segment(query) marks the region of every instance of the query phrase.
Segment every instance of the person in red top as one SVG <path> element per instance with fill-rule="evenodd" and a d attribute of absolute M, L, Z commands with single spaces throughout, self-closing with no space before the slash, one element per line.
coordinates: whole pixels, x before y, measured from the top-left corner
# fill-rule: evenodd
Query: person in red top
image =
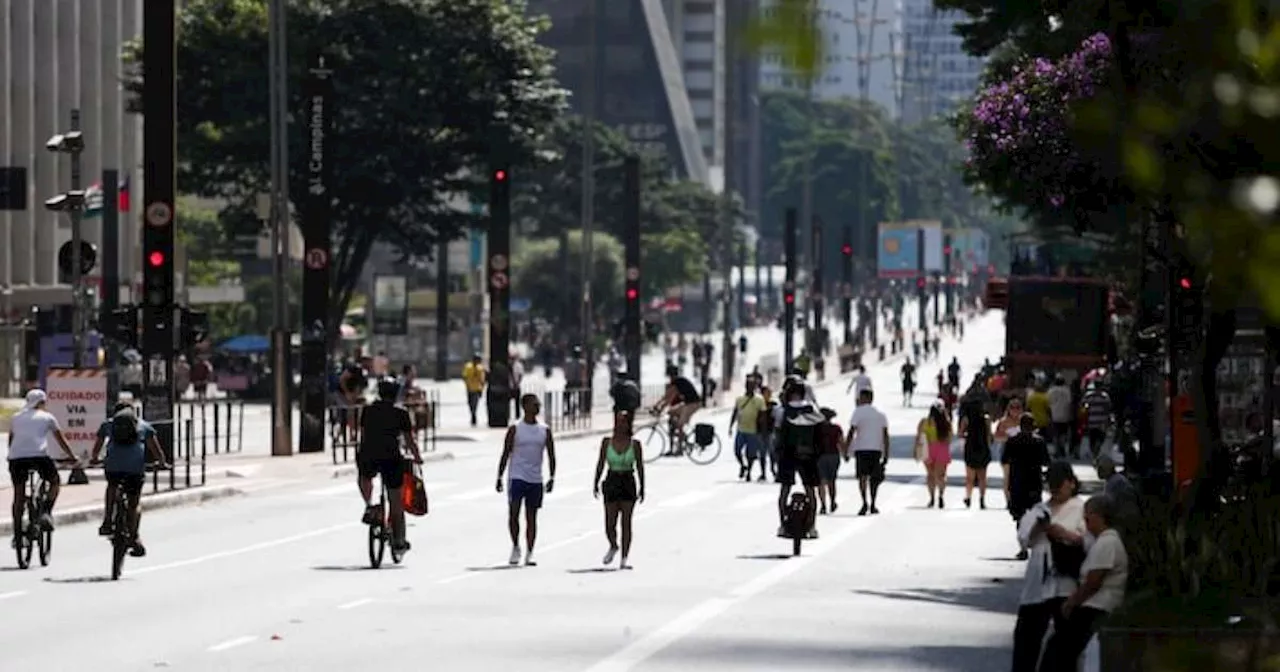
<path fill-rule="evenodd" d="M 820 514 L 826 514 L 828 510 L 828 499 L 830 503 L 830 510 L 833 514 L 839 508 L 836 499 L 836 482 L 841 462 L 841 446 L 843 434 L 840 426 L 832 421 L 836 414 L 834 410 L 824 407 L 819 410 L 827 420 L 820 426 L 821 436 L 821 449 L 818 459 L 818 470 L 821 484 L 817 490 L 820 503 Z"/>
<path fill-rule="evenodd" d="M 208 384 L 212 376 L 212 369 L 206 358 L 201 357 L 197 357 L 195 362 L 192 366 L 190 372 L 190 378 L 191 384 L 197 399 L 204 400 L 207 396 L 207 392 Z"/>

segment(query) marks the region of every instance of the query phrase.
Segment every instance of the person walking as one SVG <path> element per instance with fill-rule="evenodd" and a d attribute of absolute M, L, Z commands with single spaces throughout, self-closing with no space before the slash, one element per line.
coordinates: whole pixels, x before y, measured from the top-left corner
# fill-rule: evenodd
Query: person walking
<path fill-rule="evenodd" d="M 1055 456 L 1064 457 L 1071 455 L 1072 434 L 1071 429 L 1075 411 L 1072 394 L 1063 376 L 1057 375 L 1047 393 L 1052 431 L 1050 436 L 1055 448 Z"/>
<path fill-rule="evenodd" d="M 765 482 L 771 471 L 776 474 L 776 461 L 775 442 L 776 434 L 775 415 L 774 411 L 778 404 L 773 398 L 772 390 L 767 386 L 761 386 L 761 397 L 764 403 L 764 409 L 758 417 L 758 435 L 760 439 L 756 454 L 748 454 L 747 471 L 747 479 L 749 482 L 755 461 L 760 461 L 761 470 L 757 482 Z"/>
<path fill-rule="evenodd" d="M 462 375 L 466 391 L 467 402 L 470 413 L 470 423 L 473 428 L 478 424 L 477 414 L 479 405 L 487 380 L 487 372 L 483 365 L 483 360 L 479 354 L 475 354 L 470 361 L 463 366 Z"/>
<path fill-rule="evenodd" d="M 944 496 L 947 476 L 946 472 L 951 459 L 950 446 L 953 434 L 951 422 L 941 401 L 936 401 L 931 407 L 927 415 L 919 424 L 917 430 L 917 445 L 923 444 L 925 448 L 923 459 L 926 470 L 926 484 L 929 495 L 929 501 L 926 508 L 933 508 L 936 501 L 937 509 L 945 508 Z"/>
<path fill-rule="evenodd" d="M 836 482 L 844 449 L 844 436 L 839 425 L 833 422 L 837 412 L 826 407 L 819 409 L 826 421 L 821 425 L 820 451 L 818 458 L 819 486 L 817 490 L 820 506 L 819 515 L 826 515 L 828 511 L 828 499 L 830 504 L 829 512 L 834 513 L 838 508 Z"/>
<path fill-rule="evenodd" d="M 1017 434 L 1021 418 L 1024 412 L 1022 400 L 1016 397 L 1008 400 L 1003 413 L 996 423 L 993 431 L 992 444 L 993 453 L 998 459 L 1002 459 L 1006 443 L 1011 436 Z M 1006 492 L 1008 479 L 1005 475 Z"/>
<path fill-rule="evenodd" d="M 734 442 L 734 454 L 739 466 L 739 479 L 749 481 L 751 468 L 747 465 L 752 456 L 759 454 L 762 440 L 759 431 L 760 417 L 766 413 L 766 402 L 758 393 L 760 378 L 753 374 L 746 376 L 744 394 L 737 399 L 729 424 L 730 431 L 737 427 Z"/>
<path fill-rule="evenodd" d="M 1004 492 L 1008 510 L 1016 527 L 1030 509 L 1042 501 L 1044 484 L 1042 470 L 1051 463 L 1047 443 L 1036 433 L 1034 416 L 1025 413 L 1020 419 L 1020 425 L 1008 430 L 1009 438 L 1001 454 L 1001 462 L 1004 478 Z M 1018 553 L 1018 560 L 1024 560 L 1028 557 L 1025 544 Z"/>
<path fill-rule="evenodd" d="M 508 495 L 508 525 L 512 546 L 509 562 L 512 566 L 519 564 L 521 559 L 519 516 L 523 507 L 525 515 L 525 533 L 526 549 L 524 560 L 525 566 L 536 566 L 533 554 L 537 536 L 537 515 L 543 503 L 543 493 L 552 493 L 557 466 L 552 429 L 537 419 L 542 405 L 535 394 L 526 394 L 520 399 L 524 417 L 507 431 L 497 473 L 496 492 L 504 492 L 503 476 L 510 464 L 509 481 L 506 488 Z M 543 485 L 543 468 L 544 454 L 549 467 L 549 476 Z"/>
<path fill-rule="evenodd" d="M 986 509 L 985 497 L 987 489 L 987 470 L 992 458 L 992 424 L 986 413 L 981 400 L 972 395 L 967 395 L 960 407 L 959 435 L 964 439 L 965 485 L 965 496 L 963 501 L 966 508 L 971 506 L 973 490 L 977 487 L 979 495 L 979 509 Z"/>
<path fill-rule="evenodd" d="M 858 516 L 879 514 L 876 502 L 879 487 L 884 479 L 884 470 L 888 460 L 890 443 L 887 416 L 873 406 L 874 392 L 867 388 L 859 393 L 856 407 L 849 422 L 849 430 L 844 445 L 843 454 L 846 461 L 852 458 L 855 464 L 862 504 Z"/>
<path fill-rule="evenodd" d="M 1050 496 L 1048 502 L 1037 503 L 1020 519 L 1018 527 L 1018 541 L 1030 554 L 1025 566 L 1024 581 L 1014 632 L 1012 672 L 1035 672 L 1041 652 L 1041 646 L 1049 625 L 1061 611 L 1065 601 L 1079 587 L 1075 574 L 1064 560 L 1071 548 L 1082 549 L 1085 527 L 1083 502 L 1076 498 L 1079 485 L 1070 463 L 1059 461 L 1050 465 L 1047 474 Z"/>
<path fill-rule="evenodd" d="M 1085 410 L 1086 420 L 1086 434 L 1088 441 L 1088 446 L 1093 459 L 1098 460 L 1102 454 L 1108 430 L 1111 424 L 1112 406 L 1110 395 L 1094 380 L 1089 383 L 1083 396 L 1082 404 Z"/>
<path fill-rule="evenodd" d="M 614 430 L 612 436 L 602 440 L 594 476 L 593 494 L 597 499 L 603 495 L 605 518 L 605 531 L 609 548 L 602 562 L 610 566 L 621 549 L 620 569 L 631 569 L 629 558 L 633 537 L 633 515 L 635 504 L 644 501 L 646 480 L 642 444 L 633 438 L 633 413 L 620 412 L 615 414 Z M 621 524 L 621 547 L 618 538 L 619 520 Z"/>

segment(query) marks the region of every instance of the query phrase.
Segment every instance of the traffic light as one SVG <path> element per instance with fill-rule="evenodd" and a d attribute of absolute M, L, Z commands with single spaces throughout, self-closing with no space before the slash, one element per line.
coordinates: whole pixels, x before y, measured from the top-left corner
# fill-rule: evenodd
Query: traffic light
<path fill-rule="evenodd" d="M 182 349 L 190 349 L 202 342 L 207 338 L 210 330 L 207 312 L 192 310 L 184 306 L 181 310 L 181 322 L 180 343 Z"/>
<path fill-rule="evenodd" d="M 496 165 L 491 169 L 490 184 L 490 215 L 493 220 L 493 225 L 507 227 L 510 223 L 510 176 L 508 168 L 502 165 Z"/>
<path fill-rule="evenodd" d="M 852 256 L 853 248 L 851 244 L 846 242 L 842 246 L 841 251 L 843 256 L 848 257 Z"/>
<path fill-rule="evenodd" d="M 786 291 L 784 294 L 784 302 L 789 306 L 794 305 L 795 300 L 795 296 L 793 291 Z"/>
<path fill-rule="evenodd" d="M 130 304 L 111 311 L 100 318 L 100 332 L 107 339 L 118 343 L 126 348 L 137 348 L 138 316 L 137 306 Z"/>
<path fill-rule="evenodd" d="M 628 287 L 626 290 L 626 299 L 630 302 L 634 302 L 638 300 L 638 290 L 633 287 Z"/>
<path fill-rule="evenodd" d="M 917 288 L 920 290 L 924 290 L 927 284 L 926 278 L 921 277 L 917 279 Z"/>

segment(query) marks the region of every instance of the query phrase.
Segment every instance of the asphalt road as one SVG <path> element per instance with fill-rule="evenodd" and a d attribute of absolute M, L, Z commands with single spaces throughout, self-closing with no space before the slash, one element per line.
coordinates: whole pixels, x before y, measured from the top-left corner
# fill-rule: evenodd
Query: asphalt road
<path fill-rule="evenodd" d="M 268 489 L 201 507 L 149 513 L 142 528 L 151 556 L 127 562 L 122 581 L 108 582 L 109 549 L 91 524 L 59 529 L 51 567 L 21 571 L 0 555 L 0 608 L 10 615 L 0 631 L 4 670 L 84 671 L 195 670 L 345 671 L 371 665 L 396 669 L 582 671 L 772 670 L 783 664 L 801 670 L 1005 670 L 1020 568 L 1012 560 L 1012 529 L 998 493 L 988 498 L 995 511 L 966 511 L 953 489 L 947 511 L 923 510 L 922 470 L 910 460 L 910 437 L 933 385 L 924 375 L 917 409 L 901 408 L 894 363 L 870 371 L 897 440 L 878 516 L 857 518 L 852 480 L 843 478 L 842 509 L 819 522 L 822 539 L 806 543 L 802 558 L 788 558 L 789 542 L 774 538 L 776 486 L 739 483 L 729 449 L 709 468 L 670 458 L 650 466 L 648 500 L 638 507 L 632 571 L 608 571 L 599 565 L 606 547 L 589 477 L 599 439 L 568 440 L 559 445 L 559 477 L 541 517 L 537 567 L 509 569 L 504 497 L 492 491 L 498 446 L 475 443 L 452 461 L 429 465 L 427 479 L 434 510 L 409 528 L 414 547 L 402 566 L 369 571 L 355 484 L 325 480 Z M 971 324 L 962 346 L 944 346 L 943 361 L 958 353 L 967 377 L 985 357 L 997 357 L 1004 333 L 998 313 Z M 844 420 L 853 407 L 842 382 L 818 388 L 818 397 Z M 708 416 L 724 431 L 726 414 Z"/>

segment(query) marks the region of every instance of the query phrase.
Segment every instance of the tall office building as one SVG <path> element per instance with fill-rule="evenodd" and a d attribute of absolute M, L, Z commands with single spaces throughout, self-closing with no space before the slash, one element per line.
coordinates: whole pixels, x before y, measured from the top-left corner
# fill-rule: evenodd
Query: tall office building
<path fill-rule="evenodd" d="M 663 0 L 662 4 L 676 53 L 680 56 L 681 72 L 692 112 L 705 162 L 714 172 L 725 163 L 726 97 L 726 0 Z"/>
<path fill-rule="evenodd" d="M 895 84 L 894 38 L 902 29 L 902 0 L 820 0 L 816 19 L 819 33 L 824 41 L 825 53 L 820 73 L 812 85 L 813 97 L 819 100 L 860 99 L 864 96 L 883 107 L 891 115 L 897 115 L 897 100 Z M 805 83 L 783 59 L 781 53 L 767 52 L 761 55 L 760 84 L 762 89 L 804 91 Z M 767 19 L 777 9 L 771 0 L 763 0 L 761 6 L 762 15 Z"/>
<path fill-rule="evenodd" d="M 85 187 L 98 183 L 103 168 L 118 169 L 133 194 L 141 194 L 141 116 L 127 114 L 121 85 L 123 44 L 141 35 L 143 0 L 4 0 L 0 5 L 0 165 L 27 168 L 27 210 L 19 212 L 0 212 L 0 287 L 5 293 L 0 309 L 14 313 L 32 305 L 70 303 L 70 288 L 59 282 L 56 261 L 57 248 L 71 237 L 69 217 L 46 211 L 42 202 L 70 188 L 69 157 L 45 150 L 46 140 L 68 129 L 72 110 L 79 109 L 86 148 L 81 159 Z M 126 282 L 138 268 L 139 208 L 135 205 L 130 213 L 121 213 L 121 267 Z M 101 245 L 98 220 L 86 219 L 84 237 L 90 244 Z"/>
<path fill-rule="evenodd" d="M 709 184 L 709 170 L 698 123 L 686 88 L 682 62 L 662 0 L 530 0 L 530 13 L 549 16 L 552 25 L 541 41 L 556 51 L 557 78 L 573 93 L 571 103 L 575 111 L 581 111 L 584 93 L 594 87 L 596 119 L 621 130 L 635 143 L 663 150 L 679 175 Z M 596 40 L 593 59 L 589 40 L 594 17 Z M 592 14 L 590 2 L 594 2 L 598 12 Z M 714 79 L 709 95 L 714 96 Z M 591 76 L 596 86 L 588 86 Z"/>
<path fill-rule="evenodd" d="M 903 0 L 905 6 L 902 42 L 902 95 L 904 120 L 912 124 L 931 117 L 952 113 L 957 105 L 973 96 L 981 80 L 986 60 L 972 57 L 963 51 L 961 38 L 953 32 L 956 24 L 965 21 L 964 14 L 952 11 L 937 11 L 930 0 Z"/>

